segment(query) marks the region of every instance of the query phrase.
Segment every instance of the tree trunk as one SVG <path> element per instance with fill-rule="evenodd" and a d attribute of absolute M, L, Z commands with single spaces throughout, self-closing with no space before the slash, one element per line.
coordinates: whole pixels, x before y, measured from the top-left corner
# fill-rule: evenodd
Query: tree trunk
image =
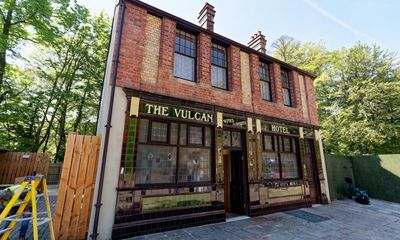
<path fill-rule="evenodd" d="M 73 126 L 73 132 L 78 132 L 78 128 L 81 122 L 83 113 L 83 109 L 86 99 L 87 92 L 88 87 L 86 85 L 84 92 L 83 97 L 82 97 L 80 102 L 78 108 L 77 116 Z"/>
<path fill-rule="evenodd" d="M 4 99 L 3 89 L 4 81 L 5 69 L 7 61 L 7 57 L 6 53 L 8 46 L 8 41 L 12 24 L 12 18 L 13 10 L 8 10 L 4 23 L 2 27 L 3 29 L 1 37 L 1 39 L 3 46 L 0 50 L 0 103 L 2 103 Z"/>
<path fill-rule="evenodd" d="M 65 151 L 66 137 L 65 127 L 67 110 L 67 105 L 68 105 L 66 101 L 64 101 L 60 112 L 59 128 L 58 129 L 59 140 L 56 149 L 55 158 L 55 162 L 62 162 Z"/>

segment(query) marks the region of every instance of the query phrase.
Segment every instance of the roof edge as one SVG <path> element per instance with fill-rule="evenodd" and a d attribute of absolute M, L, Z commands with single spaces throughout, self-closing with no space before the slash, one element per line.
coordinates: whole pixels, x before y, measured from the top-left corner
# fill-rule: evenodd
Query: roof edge
<path fill-rule="evenodd" d="M 137 5 L 144 8 L 152 13 L 160 16 L 169 18 L 178 22 L 182 25 L 184 25 L 197 31 L 206 33 L 213 37 L 229 43 L 230 44 L 238 46 L 242 50 L 253 53 L 264 59 L 274 62 L 276 62 L 292 70 L 295 70 L 299 72 L 314 78 L 318 77 L 313 74 L 294 66 L 283 61 L 266 54 L 262 53 L 243 44 L 233 40 L 214 32 L 201 27 L 187 20 L 183 19 L 165 11 L 143 2 L 138 0 L 127 0 L 127 2 Z"/>

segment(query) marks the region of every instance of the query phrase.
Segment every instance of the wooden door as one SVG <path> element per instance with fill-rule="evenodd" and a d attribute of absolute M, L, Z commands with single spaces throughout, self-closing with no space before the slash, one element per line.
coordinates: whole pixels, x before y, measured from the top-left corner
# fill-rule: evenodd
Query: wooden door
<path fill-rule="evenodd" d="M 313 140 L 306 139 L 305 142 L 305 155 L 307 163 L 307 168 L 309 180 L 310 198 L 313 204 L 315 204 L 320 203 L 320 199 L 319 182 L 317 169 L 315 157 L 315 151 L 314 147 Z"/>
<path fill-rule="evenodd" d="M 231 165 L 230 198 L 231 212 L 239 214 L 244 214 L 244 192 L 243 185 L 244 187 L 243 176 L 243 161 L 242 152 L 240 151 L 232 151 L 231 154 Z"/>

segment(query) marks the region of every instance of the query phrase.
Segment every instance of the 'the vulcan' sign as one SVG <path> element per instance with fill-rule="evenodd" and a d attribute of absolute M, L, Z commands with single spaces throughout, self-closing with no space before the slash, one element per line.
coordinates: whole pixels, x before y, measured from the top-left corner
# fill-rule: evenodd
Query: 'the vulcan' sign
<path fill-rule="evenodd" d="M 214 120 L 214 116 L 212 113 L 208 113 L 202 112 L 183 109 L 173 107 L 157 105 L 155 104 L 145 103 L 143 112 L 149 114 L 159 115 L 163 116 L 179 118 L 191 120 L 193 120 L 205 122 L 213 122 Z"/>

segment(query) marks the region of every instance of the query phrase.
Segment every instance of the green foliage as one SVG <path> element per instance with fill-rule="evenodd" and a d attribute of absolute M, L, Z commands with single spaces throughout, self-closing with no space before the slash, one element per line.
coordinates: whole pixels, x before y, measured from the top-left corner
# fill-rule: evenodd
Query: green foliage
<path fill-rule="evenodd" d="M 370 46 L 365 44 L 357 43 L 353 48 L 332 51 L 330 65 L 325 74 L 316 80 L 318 103 L 326 146 L 332 153 L 348 154 L 352 155 L 390 153 L 398 152 L 400 141 L 400 77 L 396 72 L 395 55 L 376 46 Z"/>
<path fill-rule="evenodd" d="M 63 161 L 66 136 L 69 132 L 78 132 L 82 134 L 95 134 L 96 128 L 97 113 L 108 45 L 108 40 L 110 28 L 110 19 L 103 14 L 96 16 L 91 16 L 88 9 L 76 3 L 71 3 L 64 1 L 54 1 L 50 3 L 51 15 L 49 19 L 52 23 L 51 28 L 47 28 L 48 32 L 47 37 L 42 37 L 39 42 L 28 45 L 34 49 L 32 56 L 22 56 L 16 64 L 6 64 L 6 70 L 7 86 L 6 97 L 0 105 L 0 146 L 13 150 L 30 151 L 47 151 L 53 154 L 56 161 Z M 27 31 L 28 39 L 36 39 L 37 31 L 31 32 Z M 26 23 L 25 27 L 29 29 L 30 23 Z"/>
<path fill-rule="evenodd" d="M 350 49 L 343 48 L 339 50 L 327 51 L 321 43 L 308 43 L 302 44 L 289 37 L 283 36 L 274 43 L 274 56 L 319 76 L 314 83 L 316 87 L 318 108 L 326 150 L 331 153 L 349 155 L 395 153 L 399 151 L 400 145 L 400 71 L 396 61 L 396 55 L 375 45 L 371 46 L 366 44 L 358 43 Z"/>
<path fill-rule="evenodd" d="M 326 62 L 328 61 L 328 54 L 323 42 L 311 43 L 313 42 L 307 42 L 303 44 L 288 36 L 280 36 L 272 45 L 274 50 L 273 55 L 277 58 L 288 63 L 298 67 L 313 74 L 320 75 L 322 72 Z"/>

